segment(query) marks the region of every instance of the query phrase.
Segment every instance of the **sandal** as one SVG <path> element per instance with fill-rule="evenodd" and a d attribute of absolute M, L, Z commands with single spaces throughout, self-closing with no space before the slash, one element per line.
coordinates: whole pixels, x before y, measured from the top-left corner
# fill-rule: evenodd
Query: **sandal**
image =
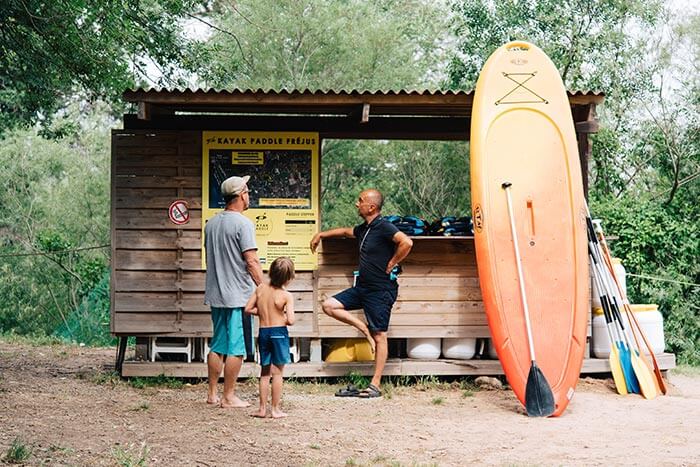
<path fill-rule="evenodd" d="M 359 389 L 354 385 L 352 384 L 348 384 L 347 387 L 339 389 L 339 390 L 335 392 L 335 396 L 338 397 L 358 397 L 360 393 Z"/>
<path fill-rule="evenodd" d="M 356 397 L 365 398 L 374 398 L 381 397 L 381 390 L 373 384 L 369 384 L 366 388 L 359 392 L 358 396 Z"/>

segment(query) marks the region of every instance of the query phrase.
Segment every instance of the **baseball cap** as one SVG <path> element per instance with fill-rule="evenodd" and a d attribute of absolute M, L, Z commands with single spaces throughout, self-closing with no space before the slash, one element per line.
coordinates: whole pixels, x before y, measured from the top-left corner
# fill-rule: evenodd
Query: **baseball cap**
<path fill-rule="evenodd" d="M 242 177 L 233 176 L 225 180 L 221 185 L 221 196 L 232 196 L 240 194 L 244 189 L 247 183 L 250 178 L 251 177 L 247 175 Z"/>

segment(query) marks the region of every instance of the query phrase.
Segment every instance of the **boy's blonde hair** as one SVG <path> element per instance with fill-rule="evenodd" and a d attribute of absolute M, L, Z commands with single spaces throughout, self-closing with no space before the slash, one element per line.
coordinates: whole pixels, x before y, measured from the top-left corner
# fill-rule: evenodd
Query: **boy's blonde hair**
<path fill-rule="evenodd" d="M 288 257 L 282 256 L 275 259 L 271 265 L 269 270 L 270 284 L 274 287 L 280 288 L 285 284 L 295 278 L 294 262 Z"/>

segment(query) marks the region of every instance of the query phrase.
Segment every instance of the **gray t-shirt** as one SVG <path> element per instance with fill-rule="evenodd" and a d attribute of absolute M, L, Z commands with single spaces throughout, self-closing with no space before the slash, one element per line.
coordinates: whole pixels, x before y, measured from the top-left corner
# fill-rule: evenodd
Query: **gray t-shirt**
<path fill-rule="evenodd" d="M 248 299 L 255 290 L 255 285 L 247 269 L 243 252 L 250 250 L 257 250 L 255 238 L 255 229 L 253 223 L 239 212 L 231 211 L 223 211 L 209 220 L 205 227 L 205 243 L 207 270 L 206 277 L 205 304 L 215 307 L 230 308 L 244 307 Z"/>

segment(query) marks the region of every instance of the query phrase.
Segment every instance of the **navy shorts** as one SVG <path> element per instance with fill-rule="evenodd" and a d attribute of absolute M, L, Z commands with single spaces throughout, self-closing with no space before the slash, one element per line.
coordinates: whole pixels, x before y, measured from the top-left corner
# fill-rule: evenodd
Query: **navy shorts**
<path fill-rule="evenodd" d="M 337 294 L 333 297 L 341 303 L 346 310 L 350 310 L 363 309 L 366 317 L 368 327 L 371 332 L 387 332 L 392 308 L 397 298 L 398 290 L 370 290 L 360 286 L 356 286 L 345 290 Z"/>
<path fill-rule="evenodd" d="M 260 362 L 261 366 L 268 366 L 272 364 L 277 365 L 283 365 L 291 362 L 290 355 L 290 347 L 288 331 L 286 326 L 280 326 L 276 327 L 259 328 L 258 344 L 260 356 Z"/>

